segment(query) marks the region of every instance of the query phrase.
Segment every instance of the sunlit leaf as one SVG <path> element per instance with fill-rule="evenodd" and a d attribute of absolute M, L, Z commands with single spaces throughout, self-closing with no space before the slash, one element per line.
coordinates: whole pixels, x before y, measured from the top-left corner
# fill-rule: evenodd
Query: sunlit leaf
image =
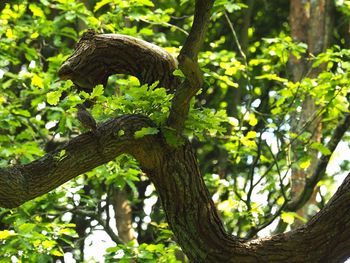
<path fill-rule="evenodd" d="M 315 142 L 311 144 L 310 147 L 311 149 L 315 149 L 319 151 L 324 155 L 326 156 L 331 154 L 332 152 L 326 147 L 322 144 L 317 142 Z"/>
<path fill-rule="evenodd" d="M 44 86 L 43 79 L 39 76 L 36 74 L 34 74 L 34 76 L 32 78 L 31 84 L 40 88 L 43 88 Z"/>
<path fill-rule="evenodd" d="M 61 92 L 59 91 L 52 91 L 54 92 L 49 92 L 47 95 L 47 102 L 51 105 L 57 105 L 57 104 L 59 101 L 61 96 Z"/>
<path fill-rule="evenodd" d="M 4 240 L 12 236 L 16 235 L 17 234 L 12 231 L 6 230 L 2 230 L 4 231 L 0 231 L 0 240 Z"/>
<path fill-rule="evenodd" d="M 152 127 L 143 127 L 142 129 L 135 132 L 134 137 L 137 139 L 139 139 L 147 135 L 154 135 L 158 133 L 160 131 L 156 128 Z"/>
<path fill-rule="evenodd" d="M 45 17 L 45 15 L 41 8 L 39 7 L 35 4 L 31 4 L 30 3 L 29 8 L 33 14 L 34 16 L 41 17 Z"/>
<path fill-rule="evenodd" d="M 293 224 L 295 219 L 295 215 L 294 214 L 296 213 L 288 212 L 282 212 L 281 217 L 282 221 L 288 224 Z"/>

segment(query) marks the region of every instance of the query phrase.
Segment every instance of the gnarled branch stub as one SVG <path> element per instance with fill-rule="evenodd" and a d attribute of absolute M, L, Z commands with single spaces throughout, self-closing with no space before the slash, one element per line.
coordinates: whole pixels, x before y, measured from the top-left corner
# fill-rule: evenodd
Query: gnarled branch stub
<path fill-rule="evenodd" d="M 62 65 L 59 70 L 58 74 L 61 79 L 71 79 L 79 88 L 89 92 L 98 84 L 106 85 L 109 76 L 115 74 L 126 74 L 134 76 L 138 78 L 141 84 L 151 84 L 159 80 L 159 87 L 164 87 L 172 92 L 175 89 L 178 82 L 175 76 L 173 76 L 173 72 L 177 67 L 177 60 L 165 50 L 155 45 L 139 39 L 129 36 L 117 34 L 96 34 L 93 30 L 89 30 L 83 34 L 73 53 Z"/>

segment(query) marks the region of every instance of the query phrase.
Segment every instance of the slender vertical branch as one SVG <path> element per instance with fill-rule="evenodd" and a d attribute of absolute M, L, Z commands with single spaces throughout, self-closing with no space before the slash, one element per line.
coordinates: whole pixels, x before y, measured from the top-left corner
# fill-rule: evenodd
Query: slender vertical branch
<path fill-rule="evenodd" d="M 183 46 L 178 57 L 179 65 L 179 69 L 182 71 L 186 78 L 185 80 L 176 91 L 174 96 L 170 113 L 168 120 L 168 126 L 176 131 L 177 135 L 181 134 L 189 111 L 190 102 L 191 100 L 201 88 L 203 84 L 203 77 L 197 61 L 199 52 L 205 39 L 205 35 L 210 21 L 211 9 L 214 3 L 214 0 L 197 0 L 195 6 L 194 21 L 190 33 Z"/>

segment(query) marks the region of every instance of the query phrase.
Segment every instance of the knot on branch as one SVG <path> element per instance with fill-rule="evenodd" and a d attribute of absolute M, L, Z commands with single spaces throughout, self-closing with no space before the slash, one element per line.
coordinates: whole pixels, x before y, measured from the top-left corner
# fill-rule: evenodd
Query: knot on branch
<path fill-rule="evenodd" d="M 79 41 L 73 53 L 62 65 L 59 70 L 58 74 L 61 79 L 71 79 L 77 87 L 90 93 L 94 87 L 99 84 L 106 85 L 109 76 L 115 74 L 125 74 L 134 76 L 138 78 L 141 84 L 152 84 L 159 80 L 159 86 L 172 91 L 176 88 L 178 81 L 173 72 L 177 67 L 177 62 L 175 58 L 163 49 L 155 45 L 139 39 L 125 35 L 113 34 L 97 34 L 92 30 L 88 30 Z"/>

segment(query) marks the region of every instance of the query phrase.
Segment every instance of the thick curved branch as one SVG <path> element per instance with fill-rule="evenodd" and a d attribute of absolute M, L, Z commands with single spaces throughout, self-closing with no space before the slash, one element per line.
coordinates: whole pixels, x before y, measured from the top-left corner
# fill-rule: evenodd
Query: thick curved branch
<path fill-rule="evenodd" d="M 343 263 L 349 256 L 349 251 L 345 248 L 350 245 L 349 239 L 350 233 L 346 228 L 350 222 L 350 213 L 347 205 L 350 200 L 349 194 L 350 186 L 349 182 L 350 177 L 349 175 L 341 187 L 326 207 L 319 213 L 306 225 L 293 231 L 265 238 L 250 241 L 248 243 L 257 250 L 262 260 L 248 261 L 240 261 L 243 262 L 314 262 Z M 289 250 L 294 247 L 294 252 Z M 343 214 L 338 212 L 343 210 Z"/>
<path fill-rule="evenodd" d="M 149 119 L 136 115 L 130 115 L 115 119 L 103 124 L 99 129 L 101 136 L 99 141 L 91 132 L 83 134 L 73 139 L 60 150 L 44 157 L 30 164 L 23 166 L 0 171 L 0 206 L 14 207 L 41 194 L 45 193 L 72 178 L 103 163 L 111 160 L 120 153 L 130 153 L 139 161 L 143 170 L 150 178 L 154 184 L 160 197 L 169 223 L 180 245 L 188 257 L 195 262 L 266 262 L 270 263 L 293 262 L 340 262 L 350 255 L 349 249 L 343 249 L 350 246 L 350 212 L 349 208 L 350 196 L 350 175 L 345 181 L 331 200 L 308 224 L 294 231 L 266 238 L 247 241 L 228 235 L 225 231 L 199 170 L 197 161 L 190 143 L 186 141 L 183 146 L 172 148 L 167 146 L 160 135 L 146 136 L 140 139 L 134 139 L 134 132 L 144 127 L 148 127 L 154 125 Z M 119 136 L 121 130 L 125 131 L 123 136 Z M 62 150 L 66 151 L 64 155 L 60 154 Z"/>
<path fill-rule="evenodd" d="M 142 84 L 152 84 L 156 81 L 159 81 L 159 86 L 172 90 L 176 89 L 177 81 L 172 73 L 177 67 L 177 63 L 176 59 L 163 49 L 157 46 L 147 42 L 130 36 L 115 34 L 96 34 L 93 30 L 89 30 L 83 35 L 73 53 L 63 64 L 60 68 L 58 74 L 61 79 L 71 79 L 78 87 L 89 92 L 98 84 L 106 85 L 109 76 L 115 74 L 126 74 L 134 76 L 138 78 Z"/>
<path fill-rule="evenodd" d="M 77 176 L 111 160 L 123 153 L 131 154 L 140 158 L 147 156 L 142 164 L 146 168 L 150 168 L 156 164 L 151 155 L 157 148 L 158 143 L 149 136 L 139 139 L 134 139 L 134 133 L 144 127 L 155 126 L 148 118 L 137 115 L 127 115 L 122 117 L 108 121 L 98 128 L 99 137 L 97 138 L 90 132 L 81 135 L 74 138 L 59 149 L 29 164 L 0 170 L 0 206 L 10 208 L 18 206 L 23 203 L 36 197 L 44 194 Z M 117 134 L 123 134 L 121 137 Z M 122 133 L 117 133 L 122 130 Z"/>
<path fill-rule="evenodd" d="M 350 198 L 350 176 L 346 179 L 329 204 L 306 225 L 294 231 L 269 237 L 252 240 L 242 240 L 227 234 L 222 224 L 199 171 L 197 162 L 190 143 L 186 142 L 183 146 L 176 148 L 163 148 L 162 152 L 158 154 L 160 166 L 147 171 L 160 196 L 168 222 L 184 252 L 194 262 L 254 262 L 258 263 L 307 262 L 342 262 L 350 253 L 345 247 L 350 247 L 350 212 L 348 205 Z"/>

